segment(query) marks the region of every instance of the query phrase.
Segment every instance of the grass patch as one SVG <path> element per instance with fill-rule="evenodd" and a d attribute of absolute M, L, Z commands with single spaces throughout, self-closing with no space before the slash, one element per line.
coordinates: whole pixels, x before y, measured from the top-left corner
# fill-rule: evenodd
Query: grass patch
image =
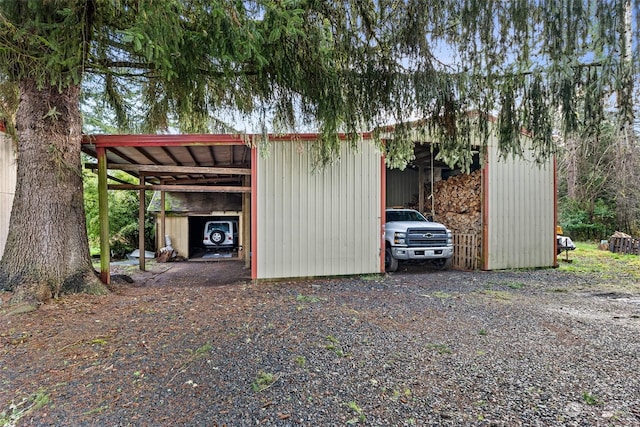
<path fill-rule="evenodd" d="M 207 353 L 213 349 L 213 346 L 209 343 L 207 343 L 205 344 L 197 349 L 196 349 L 195 353 L 194 353 L 197 358 L 202 357 Z"/>
<path fill-rule="evenodd" d="M 523 283 L 518 282 L 514 282 L 512 283 L 507 283 L 506 286 L 512 289 L 521 289 L 525 287 L 525 284 Z"/>
<path fill-rule="evenodd" d="M 384 281 L 384 276 L 381 274 L 367 274 L 365 275 L 361 275 L 359 276 L 360 280 L 367 281 Z"/>
<path fill-rule="evenodd" d="M 504 301 L 511 301 L 512 297 L 512 295 L 508 292 L 504 291 L 485 289 L 487 290 L 482 290 L 481 293 L 488 296 L 493 298 L 494 299 Z"/>
<path fill-rule="evenodd" d="M 584 392 L 582 395 L 584 402 L 588 405 L 597 405 L 599 402 L 596 396 L 591 393 L 587 392 Z"/>
<path fill-rule="evenodd" d="M 599 289 L 605 289 L 620 292 L 639 292 L 640 272 L 640 255 L 628 255 L 613 253 L 606 250 L 599 250 L 595 242 L 576 242 L 577 249 L 569 253 L 570 263 L 563 262 L 561 257 L 558 257 L 558 270 L 579 276 L 583 275 L 595 277 L 598 282 L 595 286 Z M 595 283 L 592 278 L 587 283 Z M 580 290 L 585 286 L 579 286 Z"/>
<path fill-rule="evenodd" d="M 342 357 L 348 357 L 349 353 L 345 352 L 342 347 L 338 339 L 337 339 L 331 335 L 330 335 L 326 337 L 327 341 L 328 341 L 326 345 L 325 343 L 325 348 L 334 352 L 337 356 Z"/>
<path fill-rule="evenodd" d="M 442 300 L 446 300 L 447 299 L 452 298 L 453 295 L 452 294 L 440 291 L 437 291 L 433 293 L 433 296 Z"/>
<path fill-rule="evenodd" d="M 211 351 L 213 347 L 210 343 L 206 343 L 195 350 L 187 349 L 187 352 L 191 355 L 184 362 L 180 362 L 171 369 L 176 371 L 167 384 L 167 385 L 173 381 L 178 374 L 186 371 L 187 366 L 197 360 L 207 356 Z M 139 372 L 135 372 L 133 376 L 138 376 Z M 140 379 L 141 378 L 144 374 L 140 375 Z"/>
<path fill-rule="evenodd" d="M 403 403 L 407 403 L 408 401 L 412 399 L 412 393 L 410 389 L 408 388 L 404 388 L 404 390 L 398 390 L 394 389 L 390 398 L 392 401 L 397 402 L 399 401 Z"/>
<path fill-rule="evenodd" d="M 426 348 L 431 349 L 442 355 L 447 354 L 451 354 L 452 350 L 445 344 L 433 343 L 435 344 L 428 344 Z"/>
<path fill-rule="evenodd" d="M 640 256 L 634 255 L 625 255 L 597 249 L 597 243 L 587 242 L 577 242 L 575 251 L 570 252 L 569 256 L 572 261 L 571 263 L 562 262 L 561 257 L 558 257 L 559 270 L 580 274 L 589 273 L 600 273 L 605 277 L 614 278 L 622 276 L 626 276 L 635 279 L 640 279 Z"/>
<path fill-rule="evenodd" d="M 262 371 L 260 371 L 252 384 L 252 389 L 256 392 L 260 392 L 265 390 L 272 386 L 277 380 L 278 376 L 274 374 Z"/>
<path fill-rule="evenodd" d="M 323 301 L 323 299 L 315 296 L 312 296 L 299 294 L 295 297 L 297 302 L 310 303 L 318 303 L 322 301 Z"/>
<path fill-rule="evenodd" d="M 34 411 L 43 407 L 50 402 L 50 395 L 43 389 L 39 389 L 38 391 L 22 399 L 20 402 L 16 403 L 12 401 L 8 408 L 0 413 L 0 426 L 5 427 L 12 427 L 16 425 L 20 419 Z"/>
<path fill-rule="evenodd" d="M 83 413 L 83 415 L 92 415 L 101 413 L 106 410 L 110 408 L 109 407 L 108 405 L 104 405 L 93 409 Z"/>
<path fill-rule="evenodd" d="M 345 404 L 350 410 L 354 412 L 356 416 L 347 421 L 346 423 L 350 425 L 359 423 L 363 423 L 367 420 L 363 412 L 363 410 L 355 401 L 351 401 Z"/>

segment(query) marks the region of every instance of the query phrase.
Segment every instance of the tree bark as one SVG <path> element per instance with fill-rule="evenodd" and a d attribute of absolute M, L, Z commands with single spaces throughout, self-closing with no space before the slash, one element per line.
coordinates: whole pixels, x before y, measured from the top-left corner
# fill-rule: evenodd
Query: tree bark
<path fill-rule="evenodd" d="M 107 289 L 98 279 L 92 266 L 89 252 L 83 198 L 81 166 L 81 116 L 79 108 L 79 85 L 74 85 L 61 89 L 49 86 L 39 88 L 34 80 L 25 79 L 20 82 L 20 98 L 16 121 L 18 139 L 17 166 L 17 183 L 5 251 L 0 264 L 0 288 L 14 292 L 13 302 L 44 302 L 61 294 L 78 292 L 105 293 Z"/>
<path fill-rule="evenodd" d="M 577 197 L 578 157 L 578 142 L 576 136 L 572 135 L 566 139 L 566 151 L 565 155 L 567 190 L 567 195 L 569 199 L 575 200 Z"/>

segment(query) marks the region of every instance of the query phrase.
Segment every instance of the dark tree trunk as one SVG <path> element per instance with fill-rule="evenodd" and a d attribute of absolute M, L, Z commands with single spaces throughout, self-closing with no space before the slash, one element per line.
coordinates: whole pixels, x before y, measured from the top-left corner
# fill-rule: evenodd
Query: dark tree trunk
<path fill-rule="evenodd" d="M 565 155 L 567 188 L 567 197 L 572 200 L 576 200 L 577 196 L 578 158 L 578 142 L 575 136 L 571 136 L 566 139 L 566 151 Z"/>
<path fill-rule="evenodd" d="M 17 182 L 5 251 L 0 264 L 0 288 L 14 292 L 13 301 L 42 302 L 64 293 L 82 292 L 103 293 L 107 290 L 97 278 L 91 264 L 86 230 L 80 155 L 81 137 L 81 117 L 79 109 L 79 86 L 71 86 L 60 90 L 56 87 L 38 88 L 34 80 L 23 80 L 20 84 L 20 100 L 16 120 L 18 139 Z"/>

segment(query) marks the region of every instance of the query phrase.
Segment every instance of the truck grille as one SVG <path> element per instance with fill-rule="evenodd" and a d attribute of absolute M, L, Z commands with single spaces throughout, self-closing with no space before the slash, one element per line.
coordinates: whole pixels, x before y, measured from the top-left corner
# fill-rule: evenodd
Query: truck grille
<path fill-rule="evenodd" d="M 439 247 L 446 246 L 447 242 L 447 235 L 446 230 L 421 228 L 419 229 L 407 229 L 406 242 L 409 247 Z"/>

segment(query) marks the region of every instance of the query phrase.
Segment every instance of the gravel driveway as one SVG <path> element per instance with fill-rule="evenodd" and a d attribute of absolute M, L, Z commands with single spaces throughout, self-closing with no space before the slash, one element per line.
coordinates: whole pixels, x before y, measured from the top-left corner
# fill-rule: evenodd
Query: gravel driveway
<path fill-rule="evenodd" d="M 349 425 L 384 426 L 640 426 L 640 287 L 632 281 L 574 274 L 555 270 L 504 272 L 433 272 L 417 266 L 392 275 L 268 283 L 205 284 L 189 279 L 183 268 L 180 277 L 172 277 L 170 265 L 169 270 L 140 277 L 132 284 L 118 284 L 114 293 L 106 297 L 72 296 L 42 307 L 36 312 L 10 316 L 0 310 L 3 327 L 0 351 L 0 410 L 18 419 L 17 425 L 163 426 L 168 425 L 213 426 L 332 426 Z M 10 411 L 10 403 L 25 403 Z M 45 403 L 26 409 L 41 399 Z"/>

